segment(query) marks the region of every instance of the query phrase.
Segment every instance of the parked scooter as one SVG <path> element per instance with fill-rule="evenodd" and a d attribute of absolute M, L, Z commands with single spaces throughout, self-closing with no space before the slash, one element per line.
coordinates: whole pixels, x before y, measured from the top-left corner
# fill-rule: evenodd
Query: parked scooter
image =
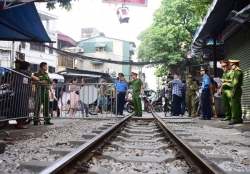
<path fill-rule="evenodd" d="M 133 113 L 134 111 L 134 101 L 129 99 L 128 98 L 126 105 L 126 109 L 128 113 Z M 145 101 L 146 105 L 145 104 L 145 109 L 149 114 L 151 110 L 151 108 L 150 101 L 148 100 L 146 96 L 143 96 L 143 101 Z"/>

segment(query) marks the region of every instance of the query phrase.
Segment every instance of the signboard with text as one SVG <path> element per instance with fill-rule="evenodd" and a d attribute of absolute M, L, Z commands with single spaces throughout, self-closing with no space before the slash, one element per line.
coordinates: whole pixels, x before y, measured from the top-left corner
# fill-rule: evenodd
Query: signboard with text
<path fill-rule="evenodd" d="M 122 4 L 134 6 L 138 6 L 147 7 L 148 3 L 148 0 L 102 0 L 103 3 L 116 4 Z"/>
<path fill-rule="evenodd" d="M 10 60 L 10 58 L 11 52 L 8 50 L 0 50 L 0 60 Z"/>

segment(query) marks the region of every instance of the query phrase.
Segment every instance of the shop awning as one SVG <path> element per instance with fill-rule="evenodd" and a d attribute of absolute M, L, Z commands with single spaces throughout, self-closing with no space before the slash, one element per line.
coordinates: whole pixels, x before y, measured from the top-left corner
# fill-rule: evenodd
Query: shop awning
<path fill-rule="evenodd" d="M 37 42 L 51 42 L 51 40 L 47 34 L 42 23 L 37 11 L 35 5 L 32 3 L 16 7 L 3 10 L 3 2 L 0 1 L 0 40 L 15 41 Z M 17 5 L 20 3 L 13 3 Z"/>
<path fill-rule="evenodd" d="M 214 0 L 207 13 L 203 21 L 195 35 L 192 42 L 191 47 L 191 54 L 194 56 L 199 56 L 203 53 L 202 49 L 207 43 L 210 39 L 213 39 L 213 37 L 218 35 L 221 31 L 222 26 L 224 25 L 229 14 L 233 8 L 235 4 L 235 0 Z"/>

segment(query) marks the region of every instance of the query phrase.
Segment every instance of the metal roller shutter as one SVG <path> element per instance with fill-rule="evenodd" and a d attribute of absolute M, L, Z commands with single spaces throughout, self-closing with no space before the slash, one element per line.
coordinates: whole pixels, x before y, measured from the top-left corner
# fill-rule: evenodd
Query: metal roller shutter
<path fill-rule="evenodd" d="M 242 88 L 243 92 L 242 97 L 242 107 L 243 117 L 250 117 L 250 25 L 249 25 L 245 28 L 241 27 L 243 28 L 240 29 L 229 38 L 226 42 L 226 59 L 239 59 L 240 61 L 240 67 L 242 70 L 244 75 L 243 80 L 243 84 Z"/>

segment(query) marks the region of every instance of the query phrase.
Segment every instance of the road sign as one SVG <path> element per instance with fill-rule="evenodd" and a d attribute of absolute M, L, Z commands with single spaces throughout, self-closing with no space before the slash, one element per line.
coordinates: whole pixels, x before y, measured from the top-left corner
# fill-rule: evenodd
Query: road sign
<path fill-rule="evenodd" d="M 138 6 L 147 7 L 148 1 L 149 0 L 102 0 L 103 3 L 116 4 L 123 4 L 133 6 Z"/>

